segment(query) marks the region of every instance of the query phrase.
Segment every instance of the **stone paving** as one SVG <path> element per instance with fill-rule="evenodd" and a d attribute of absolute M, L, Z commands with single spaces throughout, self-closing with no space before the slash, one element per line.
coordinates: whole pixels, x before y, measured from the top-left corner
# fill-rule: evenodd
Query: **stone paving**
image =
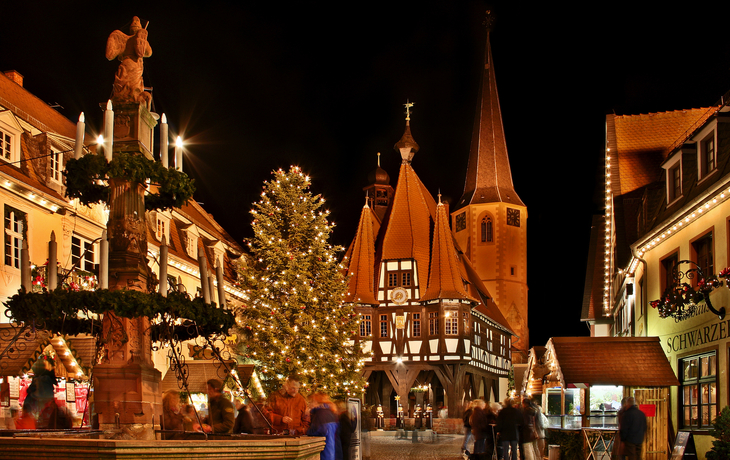
<path fill-rule="evenodd" d="M 463 435 L 456 435 L 442 434 L 433 439 L 427 438 L 419 438 L 419 442 L 415 443 L 410 439 L 399 439 L 394 436 L 372 436 L 370 442 L 370 460 L 401 460 L 403 459 L 464 460 L 460 452 Z"/>

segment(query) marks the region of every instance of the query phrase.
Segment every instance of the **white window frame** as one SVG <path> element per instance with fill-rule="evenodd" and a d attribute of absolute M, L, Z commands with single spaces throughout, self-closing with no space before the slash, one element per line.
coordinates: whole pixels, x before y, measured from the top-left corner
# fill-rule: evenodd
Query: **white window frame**
<path fill-rule="evenodd" d="M 5 257 L 4 262 L 6 267 L 18 270 L 20 269 L 21 252 L 23 243 L 24 223 L 27 225 L 28 214 L 6 204 L 5 207 L 10 209 L 8 216 L 4 216 L 4 222 L 5 244 L 4 253 Z M 9 236 L 10 241 L 7 240 Z"/>
<path fill-rule="evenodd" d="M 59 151 L 51 147 L 51 153 L 49 156 L 50 180 L 55 183 L 62 184 L 63 180 L 63 154 Z"/>
<path fill-rule="evenodd" d="M 170 242 L 170 218 L 164 215 L 159 212 L 156 212 L 156 226 L 155 235 L 157 240 L 160 241 L 162 240 L 162 236 L 165 236 L 166 241 L 169 246 Z"/>
<path fill-rule="evenodd" d="M 1 117 L 4 119 L 0 119 L 0 159 L 10 163 L 17 162 L 20 158 L 20 138 L 21 132 L 20 128 L 14 128 L 4 120 L 7 117 Z M 10 143 L 9 147 L 6 147 L 6 139 L 8 139 Z"/>
<path fill-rule="evenodd" d="M 71 241 L 71 257 L 72 265 L 75 265 L 77 269 L 89 272 L 93 271 L 94 266 L 97 262 L 97 246 L 95 242 L 78 234 L 73 234 Z M 91 247 L 91 252 L 84 255 L 84 253 L 88 247 Z M 74 248 L 78 248 L 78 255 L 74 255 Z M 76 263 L 81 257 L 81 262 L 77 266 Z M 79 240 L 77 245 L 74 240 Z"/>
<path fill-rule="evenodd" d="M 681 151 L 679 151 L 664 164 L 661 166 L 665 169 L 666 185 L 666 189 L 667 205 L 670 205 L 679 199 L 683 196 L 683 179 L 682 156 Z M 679 193 L 675 195 L 674 188 L 671 186 L 675 183 L 672 180 L 672 172 L 678 169 L 679 175 Z"/>

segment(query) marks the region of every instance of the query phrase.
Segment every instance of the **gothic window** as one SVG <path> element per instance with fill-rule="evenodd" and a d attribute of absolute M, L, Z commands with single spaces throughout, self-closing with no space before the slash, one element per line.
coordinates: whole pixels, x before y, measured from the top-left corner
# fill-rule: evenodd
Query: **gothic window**
<path fill-rule="evenodd" d="M 486 216 L 481 220 L 480 231 L 480 239 L 482 243 L 489 243 L 493 242 L 493 224 L 492 220 L 490 216 Z"/>

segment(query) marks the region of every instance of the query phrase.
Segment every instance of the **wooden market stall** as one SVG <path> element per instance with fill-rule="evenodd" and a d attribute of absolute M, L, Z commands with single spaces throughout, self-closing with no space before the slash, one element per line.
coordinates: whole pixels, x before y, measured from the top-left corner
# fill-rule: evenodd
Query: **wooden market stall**
<path fill-rule="evenodd" d="M 526 374 L 522 382 L 522 391 L 540 402 L 550 422 L 550 428 L 557 430 L 583 430 L 585 436 L 588 430 L 615 433 L 617 426 L 616 415 L 623 397 L 634 397 L 638 406 L 647 416 L 647 430 L 643 451 L 647 460 L 666 458 L 669 447 L 669 387 L 679 385 L 678 380 L 662 348 L 658 337 L 556 337 L 550 339 L 545 347 L 534 347 L 530 352 Z"/>

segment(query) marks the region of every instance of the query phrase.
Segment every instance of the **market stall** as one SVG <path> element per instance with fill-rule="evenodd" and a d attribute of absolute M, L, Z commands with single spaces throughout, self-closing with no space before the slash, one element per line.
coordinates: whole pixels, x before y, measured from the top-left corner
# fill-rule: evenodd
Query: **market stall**
<path fill-rule="evenodd" d="M 678 380 L 667 359 L 657 337 L 556 337 L 550 339 L 545 347 L 536 347 L 531 350 L 526 373 L 522 383 L 522 391 L 540 402 L 553 430 L 572 431 L 584 430 L 592 433 L 581 433 L 582 438 L 593 440 L 598 436 L 612 437 L 617 428 L 617 413 L 623 397 L 634 397 L 638 406 L 647 416 L 647 433 L 644 446 L 647 460 L 666 458 L 669 432 L 669 387 L 679 385 Z"/>

